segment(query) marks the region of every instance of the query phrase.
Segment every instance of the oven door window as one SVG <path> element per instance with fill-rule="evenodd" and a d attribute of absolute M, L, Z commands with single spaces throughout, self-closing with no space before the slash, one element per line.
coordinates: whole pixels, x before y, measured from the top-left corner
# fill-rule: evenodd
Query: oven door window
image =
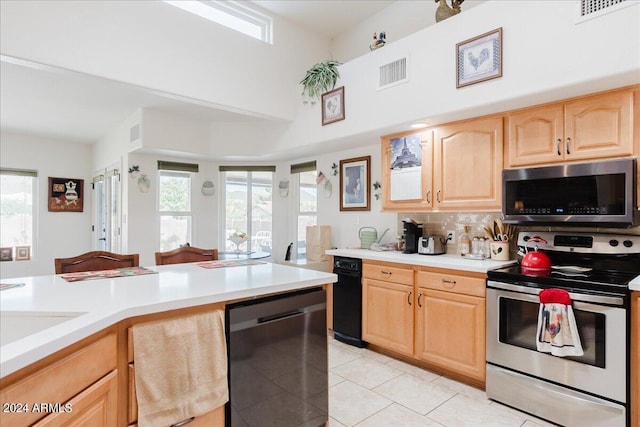
<path fill-rule="evenodd" d="M 536 351 L 536 336 L 539 308 L 539 304 L 530 302 L 501 297 L 499 308 L 499 338 L 500 342 L 531 350 Z M 582 346 L 585 354 L 579 357 L 565 357 L 569 359 L 605 369 L 605 315 L 601 313 L 596 313 L 574 309 L 574 313 Z"/>

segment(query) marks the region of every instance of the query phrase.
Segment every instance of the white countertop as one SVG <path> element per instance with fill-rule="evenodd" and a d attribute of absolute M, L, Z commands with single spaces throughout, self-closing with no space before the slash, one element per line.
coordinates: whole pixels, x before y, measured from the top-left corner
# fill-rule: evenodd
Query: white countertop
<path fill-rule="evenodd" d="M 269 263 L 254 265 L 207 269 L 191 264 L 182 264 L 147 267 L 159 273 L 138 276 L 68 282 L 57 275 L 4 279 L 1 283 L 24 283 L 26 286 L 0 290 L 0 316 L 25 316 L 26 321 L 31 314 L 40 316 L 84 313 L 71 319 L 0 346 L 0 378 L 5 376 L 90 335 L 129 317 L 200 305 L 246 298 L 307 288 L 335 282 L 338 278 L 335 274 Z M 10 327 L 8 321 L 0 322 L 0 328 Z"/>
<path fill-rule="evenodd" d="M 445 254 L 437 255 L 406 254 L 396 251 L 376 251 L 365 249 L 333 249 L 325 251 L 327 255 L 341 256 L 364 259 L 399 263 L 429 267 L 440 268 L 453 269 L 465 271 L 486 273 L 488 270 L 514 264 L 516 260 L 507 261 L 479 260 L 467 259 L 457 255 Z"/>
<path fill-rule="evenodd" d="M 629 286 L 630 290 L 635 291 L 640 291 L 640 276 L 638 276 L 629 283 Z"/>

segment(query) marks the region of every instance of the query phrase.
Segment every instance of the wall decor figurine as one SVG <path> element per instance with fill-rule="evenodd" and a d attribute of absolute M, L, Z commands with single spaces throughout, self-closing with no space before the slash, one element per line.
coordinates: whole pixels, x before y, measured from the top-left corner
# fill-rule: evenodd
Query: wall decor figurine
<path fill-rule="evenodd" d="M 48 211 L 53 212 L 83 212 L 83 201 L 84 179 L 57 178 L 49 177 L 48 196 Z"/>
<path fill-rule="evenodd" d="M 376 33 L 373 34 L 373 40 L 372 44 L 369 45 L 370 50 L 372 51 L 382 47 L 386 44 L 386 33 L 383 31 L 378 34 Z"/>
<path fill-rule="evenodd" d="M 451 7 L 447 4 L 447 0 L 435 0 L 436 3 L 439 3 L 435 16 L 436 22 L 440 22 L 441 21 L 457 14 L 461 12 L 461 8 L 460 6 L 465 0 L 451 0 Z"/>

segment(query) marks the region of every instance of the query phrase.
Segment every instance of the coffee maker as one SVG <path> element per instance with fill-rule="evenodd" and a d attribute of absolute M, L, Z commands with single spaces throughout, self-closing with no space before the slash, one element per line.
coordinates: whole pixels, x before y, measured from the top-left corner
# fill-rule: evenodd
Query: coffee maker
<path fill-rule="evenodd" d="M 408 218 L 402 219 L 403 225 L 403 233 L 405 236 L 405 245 L 403 253 L 409 254 L 418 252 L 418 242 L 420 237 L 422 237 L 423 229 L 421 224 L 417 224 L 414 220 Z"/>

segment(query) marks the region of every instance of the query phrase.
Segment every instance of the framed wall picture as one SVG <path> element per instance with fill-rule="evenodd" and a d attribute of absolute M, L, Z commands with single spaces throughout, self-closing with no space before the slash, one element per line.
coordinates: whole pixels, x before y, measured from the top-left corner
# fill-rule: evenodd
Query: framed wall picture
<path fill-rule="evenodd" d="M 84 179 L 59 178 L 49 177 L 48 192 L 48 210 L 51 212 L 83 212 L 84 190 Z"/>
<path fill-rule="evenodd" d="M 343 160 L 340 161 L 340 211 L 370 211 L 370 156 L 362 157 Z"/>
<path fill-rule="evenodd" d="M 344 86 L 322 94 L 322 126 L 345 119 L 344 94 Z"/>
<path fill-rule="evenodd" d="M 16 246 L 15 249 L 15 259 L 16 261 L 25 260 L 29 260 L 30 258 L 30 246 Z"/>
<path fill-rule="evenodd" d="M 13 248 L 11 247 L 1 247 L 0 250 L 0 261 L 12 261 L 13 259 L 12 252 L 13 254 Z"/>
<path fill-rule="evenodd" d="M 502 76 L 502 27 L 489 32 L 457 44 L 456 49 L 457 88 L 462 87 Z"/>

